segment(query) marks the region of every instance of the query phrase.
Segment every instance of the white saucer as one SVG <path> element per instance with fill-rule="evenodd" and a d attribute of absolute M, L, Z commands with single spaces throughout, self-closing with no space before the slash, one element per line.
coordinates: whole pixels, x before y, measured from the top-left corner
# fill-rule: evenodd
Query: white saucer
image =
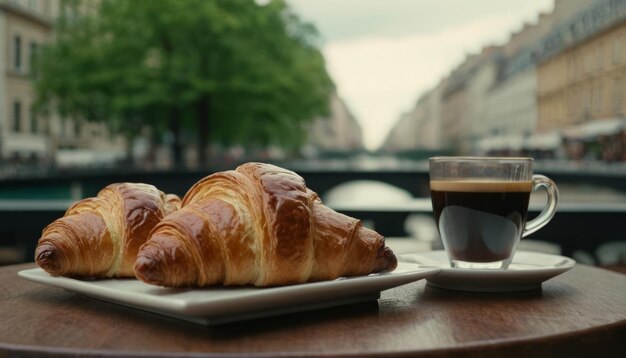
<path fill-rule="evenodd" d="M 541 288 L 542 283 L 569 270 L 575 266 L 575 261 L 567 257 L 528 251 L 518 251 L 508 269 L 504 270 L 476 269 L 469 269 L 451 268 L 445 251 L 431 251 L 425 252 L 405 254 L 400 256 L 400 260 L 406 262 L 417 263 L 420 268 L 433 267 L 439 267 L 443 269 L 440 273 L 426 278 L 429 285 L 440 288 L 462 291 L 483 292 L 511 292 L 531 290 Z"/>

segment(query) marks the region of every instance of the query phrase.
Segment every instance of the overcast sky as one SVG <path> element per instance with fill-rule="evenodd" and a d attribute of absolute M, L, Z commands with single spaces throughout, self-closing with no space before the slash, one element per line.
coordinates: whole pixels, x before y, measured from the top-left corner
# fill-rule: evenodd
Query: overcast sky
<path fill-rule="evenodd" d="M 340 97 L 344 100 L 363 128 L 365 144 L 370 150 L 378 147 L 401 114 L 412 109 L 420 94 L 436 85 L 441 78 L 462 61 L 466 54 L 477 52 L 483 45 L 504 43 L 512 31 L 519 30 L 525 22 L 535 23 L 540 12 L 552 11 L 554 0 L 287 0 L 293 10 L 305 20 L 315 24 L 322 37 L 322 50 L 325 56 L 328 70 L 337 85 Z"/>

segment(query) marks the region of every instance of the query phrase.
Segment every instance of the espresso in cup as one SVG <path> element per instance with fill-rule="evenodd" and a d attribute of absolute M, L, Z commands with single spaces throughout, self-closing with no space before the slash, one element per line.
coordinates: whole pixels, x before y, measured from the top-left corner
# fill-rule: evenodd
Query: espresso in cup
<path fill-rule="evenodd" d="M 452 267 L 478 269 L 505 269 L 509 267 L 520 239 L 533 233 L 548 223 L 555 214 L 558 200 L 558 190 L 553 181 L 542 175 L 533 175 L 533 158 L 457 157 L 437 157 L 429 159 L 429 169 L 431 197 L 434 215 L 441 238 Z M 544 188 L 548 194 L 548 202 L 543 211 L 533 220 L 527 221 L 527 213 L 531 192 L 538 188 Z"/>
<path fill-rule="evenodd" d="M 529 199 L 532 188 L 532 181 L 516 182 L 510 182 L 483 180 L 453 181 L 430 181 L 432 203 L 436 222 L 441 234 L 445 239 L 444 243 L 451 259 L 472 262 L 492 262 L 504 260 L 510 257 L 523 231 L 527 215 Z"/>

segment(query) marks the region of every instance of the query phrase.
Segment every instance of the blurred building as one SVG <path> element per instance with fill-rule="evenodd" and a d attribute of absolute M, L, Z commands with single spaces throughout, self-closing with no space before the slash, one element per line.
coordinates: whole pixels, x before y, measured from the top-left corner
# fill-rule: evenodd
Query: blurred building
<path fill-rule="evenodd" d="M 54 112 L 41 114 L 32 109 L 37 99 L 32 79 L 36 76 L 31 65 L 39 49 L 54 36 L 54 24 L 60 16 L 72 17 L 95 11 L 100 0 L 92 0 L 79 3 L 61 0 L 0 0 L 0 70 L 0 163 L 30 164 L 53 163 L 62 166 L 102 165 L 115 162 L 125 156 L 129 148 L 137 158 L 149 151 L 145 138 L 137 138 L 131 149 L 122 137 L 112 135 L 103 123 L 93 123 L 77 118 L 64 118 Z M 362 130 L 358 123 L 340 98 L 335 93 L 330 100 L 331 112 L 328 118 L 319 118 L 310 126 L 308 152 L 322 153 L 351 152 L 363 150 Z M 187 150 L 192 162 L 194 161 L 194 150 Z M 159 152 L 163 159 L 168 156 Z"/>
<path fill-rule="evenodd" d="M 502 149 L 519 151 L 524 144 L 525 138 L 533 133 L 537 120 L 537 112 L 536 95 L 537 81 L 535 69 L 534 50 L 538 43 L 550 31 L 553 16 L 542 12 L 535 23 L 525 23 L 520 30 L 512 33 L 509 39 L 500 49 L 500 55 L 499 71 L 496 80 L 486 94 L 486 108 L 482 134 L 479 139 L 474 145 L 474 151 L 480 153 Z"/>
<path fill-rule="evenodd" d="M 434 88 L 421 95 L 414 107 L 408 112 L 403 114 L 391 130 L 384 141 L 381 150 L 388 152 L 434 151 L 442 150 L 446 145 L 442 142 L 441 135 L 441 97 L 443 90 L 446 86 L 446 80 L 444 79 Z"/>
<path fill-rule="evenodd" d="M 36 97 L 32 82 L 34 74 L 32 63 L 37 52 L 53 35 L 53 27 L 55 20 L 67 10 L 62 0 L 0 0 L 0 90 L 0 160 L 18 163 L 23 162 L 40 163 L 59 159 L 63 163 L 115 153 L 124 154 L 124 142 L 120 139 L 111 137 L 104 125 L 85 122 L 77 119 L 63 118 L 54 113 L 42 115 L 33 110 Z M 71 149 L 74 153 L 68 153 L 65 149 Z M 76 154 L 77 149 L 83 152 Z"/>
<path fill-rule="evenodd" d="M 313 156 L 320 155 L 326 153 L 358 152 L 364 149 L 362 128 L 341 98 L 334 92 L 329 101 L 330 112 L 328 117 L 321 117 L 316 119 L 312 122 L 308 131 L 308 142 L 304 149 L 305 154 Z"/>
<path fill-rule="evenodd" d="M 2 0 L 0 4 L 0 37 L 2 53 L 0 61 L 0 156 L 4 159 L 10 158 L 14 159 L 39 158 L 47 156 L 51 152 L 50 123 L 50 118 L 39 116 L 31 109 L 35 99 L 34 91 L 31 82 L 32 71 L 31 67 L 32 61 L 38 49 L 50 36 L 54 19 L 59 16 L 60 6 L 59 1 L 23 0 Z"/>
<path fill-rule="evenodd" d="M 540 50 L 554 29 L 565 26 L 582 11 L 591 6 L 592 0 L 555 0 L 553 12 L 539 14 L 536 22 L 524 24 L 520 31 L 512 33 L 508 41 L 503 45 L 499 76 L 493 87 L 487 92 L 486 133 L 475 143 L 474 150 L 479 153 L 514 154 L 526 153 L 536 156 L 554 156 L 561 144 L 561 134 L 557 131 L 538 131 L 540 123 L 538 109 L 538 77 L 537 64 L 541 59 Z"/>
<path fill-rule="evenodd" d="M 442 131 L 441 110 L 441 99 L 443 92 L 447 85 L 447 79 L 443 78 L 435 88 L 427 92 L 420 103 L 422 108 L 421 112 L 422 116 L 419 122 L 417 133 L 417 138 L 418 142 L 422 148 L 433 151 L 438 151 L 450 146 L 450 144 L 443 141 Z"/>
<path fill-rule="evenodd" d="M 425 106 L 425 102 L 420 100 L 409 116 L 406 113 L 390 133 L 387 143 L 404 143 L 418 148 L 428 140 L 412 143 L 408 138 L 417 138 L 417 128 L 421 128 L 419 135 L 425 138 L 435 138 L 441 149 L 450 149 L 460 154 L 490 154 L 516 154 L 526 151 L 553 150 L 561 144 L 561 134 L 545 127 L 539 108 L 540 77 L 551 76 L 552 70 L 539 71 L 537 65 L 546 58 L 565 49 L 554 42 L 554 32 L 569 26 L 586 12 L 598 12 L 598 4 L 609 3 L 619 4 L 619 0 L 556 0 L 552 12 L 539 14 L 535 22 L 523 24 L 503 45 L 485 47 L 478 54 L 471 54 L 446 77 L 445 85 L 438 85 L 440 92 L 437 114 L 418 107 Z M 424 123 L 437 120 L 438 125 L 423 126 L 413 122 Z M 424 118 L 424 112 L 429 112 L 428 119 Z"/>
<path fill-rule="evenodd" d="M 497 77 L 500 52 L 500 47 L 496 46 L 485 47 L 479 54 L 469 55 L 462 64 L 453 71 L 448 78 L 447 85 L 442 94 L 441 115 L 441 126 L 446 130 L 442 132 L 442 141 L 449 147 L 460 153 L 467 153 L 471 151 L 473 142 L 486 134 L 487 128 L 485 124 L 486 94 L 489 88 L 494 84 Z"/>
<path fill-rule="evenodd" d="M 419 132 L 418 129 L 422 115 L 422 111 L 423 107 L 419 106 L 420 101 L 422 101 L 423 97 L 419 97 L 418 104 L 410 111 L 402 114 L 398 119 L 387 135 L 381 146 L 381 150 L 387 152 L 399 152 L 416 149 L 421 146 L 417 138 Z M 408 135 L 410 133 L 413 135 Z"/>
<path fill-rule="evenodd" d="M 605 0 L 598 1 L 561 26 L 557 27 L 545 40 L 538 55 L 541 59 L 537 67 L 538 85 L 537 95 L 539 119 L 537 129 L 541 132 L 560 130 L 568 146 L 569 155 L 575 159 L 579 159 L 586 155 L 589 159 L 623 160 L 626 147 L 626 142 L 624 137 L 626 106 L 626 0 Z"/>

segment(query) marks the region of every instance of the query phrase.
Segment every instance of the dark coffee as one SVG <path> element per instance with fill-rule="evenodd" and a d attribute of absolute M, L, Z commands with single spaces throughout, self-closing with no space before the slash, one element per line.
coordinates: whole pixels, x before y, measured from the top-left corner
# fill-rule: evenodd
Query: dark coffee
<path fill-rule="evenodd" d="M 473 262 L 493 262 L 507 259 L 515 248 L 516 243 L 521 236 L 525 225 L 530 194 L 532 189 L 532 181 L 522 182 L 477 181 L 431 181 L 431 198 L 436 221 L 440 234 L 448 252 L 453 260 Z"/>

